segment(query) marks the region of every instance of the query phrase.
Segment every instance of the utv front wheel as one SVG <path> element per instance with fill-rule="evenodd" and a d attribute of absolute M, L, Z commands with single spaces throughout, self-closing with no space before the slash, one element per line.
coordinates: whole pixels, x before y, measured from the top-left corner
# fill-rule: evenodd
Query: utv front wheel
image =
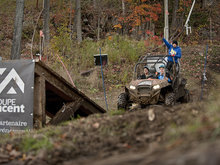
<path fill-rule="evenodd" d="M 172 93 L 167 93 L 165 96 L 165 105 L 166 105 L 170 106 L 175 104 L 175 94 L 171 92 Z"/>
<path fill-rule="evenodd" d="M 121 93 L 118 97 L 117 108 L 120 109 L 126 109 L 128 104 L 128 94 L 126 93 Z"/>

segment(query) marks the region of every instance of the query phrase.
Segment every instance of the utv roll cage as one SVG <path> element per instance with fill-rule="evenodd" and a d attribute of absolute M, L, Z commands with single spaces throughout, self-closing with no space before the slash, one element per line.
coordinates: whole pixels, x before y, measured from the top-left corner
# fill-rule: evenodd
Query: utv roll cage
<path fill-rule="evenodd" d="M 153 56 L 147 55 L 145 56 L 140 57 L 138 62 L 137 63 L 134 68 L 133 79 L 134 80 L 138 79 L 138 78 L 140 75 L 140 69 L 142 69 L 143 71 L 144 66 L 147 66 L 149 69 L 150 74 L 155 75 L 155 73 L 159 71 L 159 67 L 160 65 L 164 65 L 165 67 L 165 72 L 169 74 L 172 78 L 173 79 L 172 84 L 173 89 L 176 83 L 176 80 L 180 72 L 180 62 L 174 64 L 174 66 L 170 71 L 166 68 L 168 60 L 168 56 L 171 56 L 169 55 L 155 55 Z M 173 69 L 176 68 L 175 70 Z"/>

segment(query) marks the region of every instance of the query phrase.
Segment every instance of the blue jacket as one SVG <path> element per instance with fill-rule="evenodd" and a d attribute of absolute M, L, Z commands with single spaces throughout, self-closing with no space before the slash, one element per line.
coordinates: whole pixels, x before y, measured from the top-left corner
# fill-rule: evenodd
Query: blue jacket
<path fill-rule="evenodd" d="M 161 75 L 161 73 L 159 71 L 157 77 L 159 80 L 163 80 L 164 79 L 164 75 Z M 168 74 L 166 74 L 167 79 L 168 77 L 168 81 L 170 84 L 171 80 L 172 79 L 170 79 Z"/>
<path fill-rule="evenodd" d="M 172 45 L 173 44 L 170 44 L 164 37 L 163 40 L 169 50 L 168 49 L 169 55 L 175 54 L 173 55 L 175 55 L 174 58 L 176 63 L 178 63 L 178 59 L 181 58 L 181 48 L 177 46 L 177 47 L 174 48 Z M 172 56 L 168 56 L 168 61 L 172 61 L 173 62 Z"/>

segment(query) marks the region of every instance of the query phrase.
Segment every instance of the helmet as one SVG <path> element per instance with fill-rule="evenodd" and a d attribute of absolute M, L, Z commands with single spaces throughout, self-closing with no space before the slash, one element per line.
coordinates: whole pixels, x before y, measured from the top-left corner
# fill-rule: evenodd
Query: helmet
<path fill-rule="evenodd" d="M 159 68 L 165 68 L 165 66 L 164 65 L 160 65 Z"/>

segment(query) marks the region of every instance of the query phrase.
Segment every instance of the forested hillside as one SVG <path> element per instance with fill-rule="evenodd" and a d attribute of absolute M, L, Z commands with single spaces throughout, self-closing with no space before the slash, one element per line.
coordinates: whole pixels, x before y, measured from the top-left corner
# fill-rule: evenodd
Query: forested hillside
<path fill-rule="evenodd" d="M 68 0 L 44 0 L 35 0 L 33 1 L 24 1 L 23 24 L 21 40 L 21 58 L 36 58 L 35 54 L 41 54 L 43 61 L 53 64 L 53 68 L 62 67 L 57 57 L 58 56 L 62 59 L 69 70 L 73 71 L 72 75 L 79 75 L 80 72 L 90 69 L 94 66 L 93 59 L 93 55 L 99 53 L 99 48 L 102 48 L 102 53 L 108 54 L 109 60 L 109 66 L 112 68 L 121 63 L 133 64 L 141 56 L 147 53 L 158 52 L 164 52 L 162 45 L 162 38 L 164 35 L 164 14 L 167 13 L 169 17 L 169 34 L 170 41 L 177 39 L 181 46 L 204 44 L 217 44 L 219 40 L 219 2 L 216 0 L 206 0 L 196 1 L 188 24 L 193 32 L 186 35 L 185 25 L 193 0 L 176 0 L 168 1 L 168 12 L 164 11 L 164 1 L 142 0 L 88 0 L 82 1 Z M 0 14 L 1 18 L 0 27 L 1 51 L 0 55 L 4 59 L 10 59 L 12 56 L 12 46 L 16 4 L 15 0 L 8 1 L 2 0 L 0 3 Z M 118 75 L 120 80 L 124 83 L 129 80 L 123 75 Z"/>
<path fill-rule="evenodd" d="M 140 41 L 144 41 L 145 50 L 152 47 L 161 44 L 161 38 L 163 37 L 164 25 L 164 1 L 142 0 L 133 1 L 131 0 L 106 0 L 102 1 L 98 0 L 87 0 L 83 1 L 65 0 L 50 0 L 49 7 L 49 31 L 45 35 L 50 35 L 50 57 L 51 55 L 51 51 L 62 55 L 63 56 L 75 56 L 73 55 L 80 52 L 74 52 L 78 47 L 77 42 L 85 42 L 111 40 L 113 36 L 117 35 L 122 36 L 128 36 L 132 39 Z M 198 42 L 218 39 L 219 32 L 218 23 L 218 9 L 219 5 L 217 1 L 213 0 L 202 0 L 196 2 L 189 23 L 192 28 L 192 33 L 186 37 L 184 24 L 186 22 L 193 0 L 173 0 L 169 2 L 169 10 L 170 38 L 172 39 L 176 38 L 184 43 L 189 42 Z M 39 0 L 33 1 L 24 1 L 24 14 L 22 36 L 22 46 L 21 50 L 23 57 L 28 58 L 38 53 L 40 48 L 40 30 L 44 30 L 45 20 L 45 8 L 43 8 L 43 1 Z M 14 0 L 9 1 L 3 0 L 0 3 L 1 12 L 0 37 L 2 43 L 1 45 L 3 50 L 0 55 L 4 58 L 10 58 L 10 48 L 12 43 L 15 15 L 16 1 Z M 77 3 L 81 7 L 78 9 Z M 49 56 L 45 51 L 45 55 Z"/>

